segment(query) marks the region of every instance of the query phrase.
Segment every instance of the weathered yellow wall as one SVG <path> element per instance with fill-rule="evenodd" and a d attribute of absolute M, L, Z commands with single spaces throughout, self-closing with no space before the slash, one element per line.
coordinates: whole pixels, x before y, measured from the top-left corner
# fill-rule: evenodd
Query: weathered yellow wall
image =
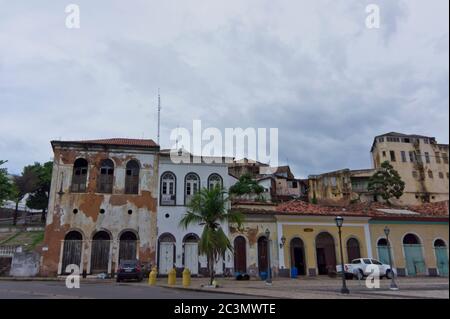
<path fill-rule="evenodd" d="M 434 144 L 425 144 L 421 138 L 419 145 L 415 146 L 411 143 L 388 142 L 385 136 L 383 142 L 377 142 L 372 153 L 375 168 L 379 168 L 383 161 L 389 161 L 396 171 L 397 170 L 405 184 L 404 195 L 398 200 L 393 199 L 392 202 L 409 205 L 421 204 L 421 199 L 416 197 L 416 193 L 430 193 L 430 202 L 437 202 L 449 199 L 449 165 L 443 161 L 442 154 L 448 154 L 448 147 Z M 423 168 L 419 169 L 417 165 L 411 162 L 409 156 L 409 151 L 414 152 L 420 149 Z M 415 171 L 420 175 L 420 170 L 423 170 L 424 181 L 420 181 L 420 179 L 413 177 L 412 172 Z M 395 151 L 396 162 L 391 161 L 390 155 L 390 151 Z M 406 155 L 406 162 L 402 162 L 401 151 L 405 151 Z M 425 152 L 429 153 L 430 159 L 429 163 L 426 163 Z M 436 158 L 436 152 L 440 153 L 440 159 L 439 164 Z M 433 172 L 433 178 L 429 178 L 428 171 Z M 443 178 L 439 177 L 439 173 L 443 173 Z M 382 156 L 384 151 L 387 156 Z"/>
<path fill-rule="evenodd" d="M 284 260 L 285 268 L 291 268 L 290 242 L 293 238 L 297 237 L 303 240 L 305 249 L 306 268 L 308 274 L 308 269 L 315 268 L 317 273 L 316 248 L 316 237 L 322 232 L 329 232 L 334 238 L 337 265 L 341 262 L 340 256 L 339 239 L 338 230 L 335 224 L 334 217 L 320 218 L 307 218 L 300 216 L 295 219 L 286 219 L 281 216 L 277 222 L 282 224 L 282 233 L 287 240 L 283 248 L 284 254 Z M 347 263 L 347 254 L 346 243 L 348 239 L 355 238 L 359 241 L 360 247 L 361 257 L 368 256 L 364 225 L 367 225 L 367 221 L 357 220 L 354 221 L 346 220 L 342 229 L 342 239 L 344 262 Z M 298 225 L 284 224 L 286 223 L 299 223 Z M 313 231 L 304 231 L 307 229 Z"/>
<path fill-rule="evenodd" d="M 420 238 L 423 248 L 423 252 L 426 265 L 426 268 L 436 268 L 436 259 L 433 244 L 436 239 L 442 239 L 445 241 L 448 249 L 449 231 L 449 227 L 448 223 L 402 222 L 385 221 L 381 222 L 373 221 L 370 224 L 371 239 L 374 258 L 378 258 L 377 241 L 381 238 L 385 238 L 384 230 L 385 226 L 388 226 L 390 230 L 389 238 L 392 245 L 392 256 L 395 268 L 405 268 L 405 259 L 402 242 L 405 235 L 409 233 L 415 234 Z"/>

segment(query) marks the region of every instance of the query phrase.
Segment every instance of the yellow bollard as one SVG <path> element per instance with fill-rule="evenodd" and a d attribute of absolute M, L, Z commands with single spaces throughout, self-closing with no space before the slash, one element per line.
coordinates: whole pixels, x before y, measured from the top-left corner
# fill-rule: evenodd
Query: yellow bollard
<path fill-rule="evenodd" d="M 191 274 L 189 269 L 187 268 L 185 268 L 182 275 L 182 281 L 183 287 L 187 287 L 190 286 L 191 282 Z"/>
<path fill-rule="evenodd" d="M 168 276 L 168 285 L 175 285 L 176 283 L 176 272 L 175 268 L 173 268 L 169 271 Z"/>
<path fill-rule="evenodd" d="M 153 267 L 149 275 L 148 284 L 151 285 L 156 285 L 157 273 L 157 268 L 155 267 Z"/>

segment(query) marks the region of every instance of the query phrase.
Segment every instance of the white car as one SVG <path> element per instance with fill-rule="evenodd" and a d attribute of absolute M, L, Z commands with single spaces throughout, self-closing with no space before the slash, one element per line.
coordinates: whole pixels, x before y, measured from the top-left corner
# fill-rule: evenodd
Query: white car
<path fill-rule="evenodd" d="M 396 268 L 391 269 L 390 265 L 384 264 L 375 259 L 369 258 L 359 258 L 354 260 L 349 264 L 344 264 L 344 268 L 345 274 L 353 277 L 358 279 L 362 279 L 367 276 L 373 272 L 373 267 L 374 265 L 378 267 L 380 279 L 384 277 L 391 279 L 393 274 L 396 276 Z M 342 273 L 342 265 L 336 266 L 338 273 Z"/>

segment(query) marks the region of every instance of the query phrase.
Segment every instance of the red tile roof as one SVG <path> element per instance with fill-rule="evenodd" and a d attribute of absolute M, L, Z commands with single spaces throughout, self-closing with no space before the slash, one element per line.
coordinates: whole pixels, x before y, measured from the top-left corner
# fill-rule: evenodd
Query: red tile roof
<path fill-rule="evenodd" d="M 415 206 L 390 206 L 386 204 L 378 203 L 364 203 L 352 204 L 345 207 L 336 207 L 312 204 L 310 203 L 298 200 L 294 200 L 278 205 L 276 209 L 276 213 L 280 213 L 300 215 L 317 215 L 332 216 L 336 215 L 351 216 L 381 217 L 410 218 L 428 218 L 433 217 L 448 218 L 449 214 L 448 207 L 448 201 L 446 201 L 431 203 Z M 418 214 L 413 214 L 397 213 L 396 210 L 413 212 Z M 381 211 L 381 209 L 388 210 L 392 210 L 389 213 Z"/>
<path fill-rule="evenodd" d="M 69 143 L 92 144 L 110 145 L 123 146 L 130 146 L 149 147 L 153 148 L 158 146 L 157 142 L 156 144 L 152 139 L 139 139 L 119 138 L 111 138 L 107 139 L 84 140 L 74 141 L 51 141 L 54 142 Z"/>

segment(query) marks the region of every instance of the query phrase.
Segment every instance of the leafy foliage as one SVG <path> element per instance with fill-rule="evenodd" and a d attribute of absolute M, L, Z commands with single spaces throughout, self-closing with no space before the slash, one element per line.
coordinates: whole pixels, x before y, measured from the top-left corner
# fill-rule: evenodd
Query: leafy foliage
<path fill-rule="evenodd" d="M 0 168 L 0 206 L 2 206 L 4 201 L 10 198 L 12 193 L 13 188 L 12 185 L 11 181 L 9 180 L 6 168 Z M 0 166 L 7 162 L 3 160 L 2 160 L 0 160 Z"/>
<path fill-rule="evenodd" d="M 243 215 L 235 212 L 229 212 L 227 209 L 228 198 L 223 188 L 218 186 L 210 189 L 204 188 L 198 191 L 192 198 L 188 206 L 188 211 L 180 222 L 180 226 L 187 228 L 190 224 L 199 225 L 203 225 L 203 229 L 199 244 L 199 252 L 207 256 L 208 265 L 210 276 L 210 284 L 212 285 L 214 278 L 214 265 L 220 257 L 224 255 L 227 250 L 232 250 L 232 246 L 228 238 L 219 224 L 226 222 L 235 223 L 241 228 L 243 220 Z"/>
<path fill-rule="evenodd" d="M 238 182 L 231 186 L 229 191 L 231 195 L 236 195 L 238 196 L 246 194 L 255 194 L 259 195 L 260 194 L 264 191 L 264 187 L 260 185 L 254 180 L 253 180 L 249 174 L 245 174 L 240 177 Z"/>
<path fill-rule="evenodd" d="M 394 197 L 398 199 L 403 195 L 405 184 L 402 180 L 399 174 L 387 160 L 381 164 L 381 168 L 376 172 L 371 177 L 369 181 L 368 188 L 369 192 L 377 196 L 381 196 L 385 201 L 389 203 L 389 199 Z"/>
<path fill-rule="evenodd" d="M 30 167 L 35 173 L 37 177 L 37 181 L 36 188 L 29 196 L 26 203 L 29 208 L 42 210 L 42 221 L 45 221 L 45 217 L 49 199 L 49 195 L 51 183 L 52 171 L 53 163 L 50 161 L 41 165 L 40 163 L 36 163 Z"/>

